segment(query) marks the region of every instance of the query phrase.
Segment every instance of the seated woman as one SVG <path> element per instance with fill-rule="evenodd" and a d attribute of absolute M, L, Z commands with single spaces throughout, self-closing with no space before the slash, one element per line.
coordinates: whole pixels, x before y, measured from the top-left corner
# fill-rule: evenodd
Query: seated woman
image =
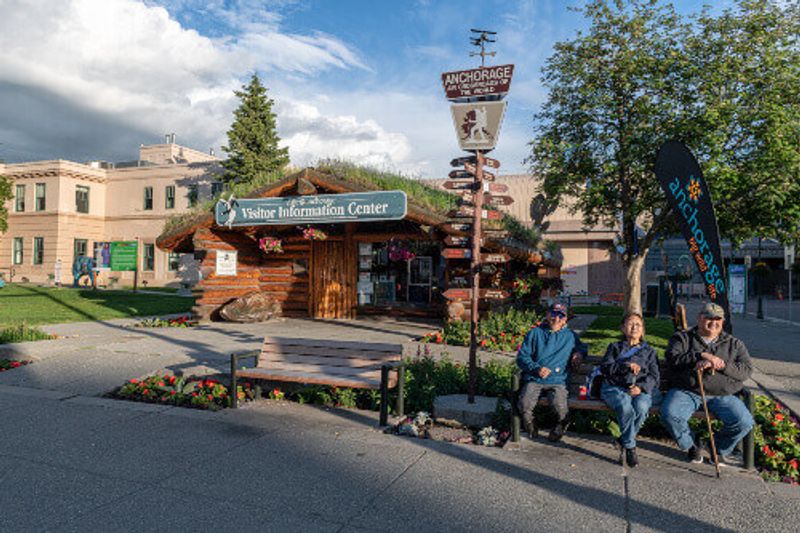
<path fill-rule="evenodd" d="M 642 315 L 633 313 L 626 316 L 621 327 L 626 339 L 609 345 L 601 365 L 603 380 L 601 391 L 601 397 L 616 413 L 621 435 L 617 441 L 625 451 L 625 459 L 629 467 L 635 467 L 638 463 L 636 452 L 636 436 L 647 417 L 653 401 L 653 393 L 658 387 L 660 378 L 657 355 L 654 349 L 643 340 L 645 330 Z"/>

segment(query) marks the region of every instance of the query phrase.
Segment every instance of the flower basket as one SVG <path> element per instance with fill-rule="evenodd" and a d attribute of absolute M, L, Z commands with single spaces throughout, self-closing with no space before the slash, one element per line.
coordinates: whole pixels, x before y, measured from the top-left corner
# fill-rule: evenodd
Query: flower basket
<path fill-rule="evenodd" d="M 389 260 L 394 262 L 401 261 L 409 261 L 413 260 L 416 256 L 416 254 L 402 245 L 398 243 L 390 243 L 388 247 L 388 254 Z"/>
<path fill-rule="evenodd" d="M 274 237 L 264 237 L 259 240 L 258 246 L 264 253 L 268 254 L 272 253 L 275 254 L 279 254 L 284 252 L 282 245 L 282 240 Z"/>
<path fill-rule="evenodd" d="M 322 241 L 328 238 L 327 234 L 323 231 L 319 229 L 311 227 L 303 228 L 303 238 L 307 240 L 315 240 Z"/>

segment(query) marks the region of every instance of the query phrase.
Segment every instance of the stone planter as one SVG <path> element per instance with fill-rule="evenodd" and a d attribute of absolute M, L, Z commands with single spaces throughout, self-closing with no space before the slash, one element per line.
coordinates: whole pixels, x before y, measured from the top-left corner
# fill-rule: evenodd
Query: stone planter
<path fill-rule="evenodd" d="M 451 360 L 468 364 L 469 358 L 469 347 L 430 343 L 425 343 L 414 340 L 403 343 L 402 352 L 403 358 L 413 358 L 429 356 L 437 360 L 443 358 L 446 354 Z M 514 361 L 516 356 L 516 352 L 507 352 L 480 350 L 477 351 L 477 357 L 479 361 L 484 362 L 495 359 L 505 361 Z"/>

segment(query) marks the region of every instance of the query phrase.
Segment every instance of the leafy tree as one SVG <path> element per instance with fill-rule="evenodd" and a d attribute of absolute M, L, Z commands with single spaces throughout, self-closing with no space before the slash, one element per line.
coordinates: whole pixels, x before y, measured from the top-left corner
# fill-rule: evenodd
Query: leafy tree
<path fill-rule="evenodd" d="M 13 197 L 11 180 L 3 176 L 0 176 L 0 233 L 4 232 L 8 229 L 8 225 L 7 221 L 8 217 L 8 210 L 5 203 Z"/>
<path fill-rule="evenodd" d="M 228 133 L 228 146 L 223 147 L 229 158 L 223 162 L 224 172 L 223 179 L 227 182 L 248 182 L 258 177 L 282 168 L 289 162 L 288 148 L 278 148 L 279 139 L 276 129 L 275 115 L 272 111 L 273 100 L 267 98 L 267 90 L 261 82 L 255 73 L 248 84 L 234 94 L 242 101 L 234 113 L 234 120 Z"/>
<path fill-rule="evenodd" d="M 662 143 L 673 138 L 685 142 L 699 159 L 717 205 L 720 228 L 724 236 L 740 238 L 758 233 L 796 232 L 800 218 L 800 196 L 798 192 L 798 92 L 797 11 L 770 1 L 740 0 L 735 12 L 728 10 L 715 19 L 705 10 L 691 22 L 683 22 L 671 6 L 652 0 L 591 0 L 582 10 L 592 25 L 571 41 L 558 43 L 544 68 L 543 80 L 549 91 L 548 99 L 537 116 L 530 158 L 532 170 L 543 177 L 542 189 L 550 202 L 569 198 L 587 226 L 602 224 L 620 228 L 618 247 L 625 270 L 625 310 L 640 311 L 640 275 L 644 260 L 655 239 L 677 228 L 653 171 L 656 152 Z M 783 187 L 777 198 L 772 187 Z M 776 79 L 777 87 L 766 87 Z"/>

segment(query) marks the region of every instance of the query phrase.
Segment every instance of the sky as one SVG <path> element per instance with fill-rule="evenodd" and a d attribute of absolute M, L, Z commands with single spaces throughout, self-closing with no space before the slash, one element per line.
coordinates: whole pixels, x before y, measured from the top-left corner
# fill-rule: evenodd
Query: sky
<path fill-rule="evenodd" d="M 256 72 L 273 98 L 279 134 L 295 167 L 308 166 L 322 158 L 338 158 L 414 177 L 435 178 L 447 175 L 450 160 L 461 155 L 440 76 L 442 72 L 479 67 L 479 58 L 470 57 L 469 28 L 498 31 L 489 65 L 515 64 L 514 76 L 507 99 L 508 107 L 493 158 L 500 160 L 504 174 L 525 172 L 535 113 L 548 96 L 540 81 L 541 69 L 557 42 L 575 38 L 585 23 L 581 14 L 568 9 L 582 5 L 582 0 L 170 0 L 0 0 L 0 158 L 8 163 L 52 159 L 125 161 L 137 159 L 139 145 L 162 143 L 166 133 L 175 133 L 178 144 L 221 155 L 237 100 L 234 94 Z M 675 3 L 682 14 L 700 10 L 702 0 L 683 0 Z"/>

